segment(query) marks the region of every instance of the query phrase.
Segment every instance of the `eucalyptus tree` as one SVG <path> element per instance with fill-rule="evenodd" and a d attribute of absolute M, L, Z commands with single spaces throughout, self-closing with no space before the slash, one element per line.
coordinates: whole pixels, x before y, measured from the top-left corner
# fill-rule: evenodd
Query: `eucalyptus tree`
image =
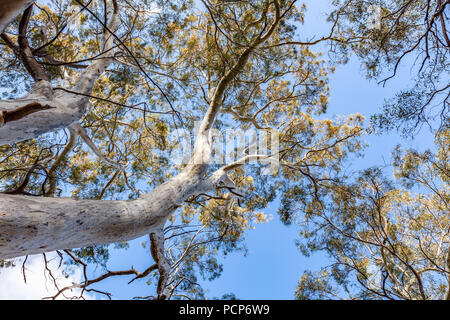
<path fill-rule="evenodd" d="M 420 137 L 420 127 L 427 123 L 435 136 L 436 143 L 432 150 L 424 151 L 395 149 L 393 153 L 393 180 L 386 177 L 387 168 L 375 167 L 337 181 L 323 181 L 318 183 L 320 192 L 312 197 L 296 184 L 284 184 L 279 214 L 286 224 L 300 224 L 299 248 L 306 257 L 316 252 L 325 252 L 330 262 L 318 271 L 306 271 L 300 278 L 296 292 L 297 299 L 352 299 L 423 300 L 450 299 L 449 177 L 448 100 L 450 95 L 449 70 L 448 12 L 450 1 L 389 1 L 333 1 L 336 10 L 329 17 L 332 27 L 329 37 L 321 38 L 315 42 L 328 41 L 330 55 L 337 62 L 347 62 L 353 52 L 361 60 L 369 78 L 378 80 L 380 85 L 388 85 L 402 67 L 410 68 L 414 84 L 412 88 L 401 91 L 393 98 L 386 100 L 383 110 L 372 117 L 371 130 L 379 131 L 399 130 L 407 137 Z"/>
<path fill-rule="evenodd" d="M 133 280 L 158 275 L 155 298 L 201 297 L 202 293 L 195 281 L 197 271 L 212 279 L 221 273 L 217 260 L 218 253 L 239 249 L 245 230 L 267 219 L 260 211 L 285 190 L 284 186 L 295 185 L 305 195 L 318 199 L 326 182 L 339 182 L 343 160 L 361 149 L 362 115 L 336 119 L 314 118 L 326 112 L 329 90 L 327 76 L 332 70 L 312 47 L 316 42 L 296 41 L 296 30 L 303 20 L 306 9 L 294 0 L 230 1 L 203 0 L 195 5 L 189 1 L 114 0 L 110 1 L 53 0 L 25 7 L 17 6 L 2 20 L 2 55 L 0 59 L 3 98 L 0 102 L 0 178 L 4 191 L 0 196 L 0 259 L 8 259 L 54 251 L 86 269 L 89 262 L 104 261 L 108 256 L 107 244 L 126 247 L 126 241 L 146 235 L 154 264 L 143 270 L 109 271 L 96 279 L 87 279 L 69 288 L 59 288 L 57 297 L 78 286 L 84 292 L 104 278 L 122 275 L 134 275 Z M 266 144 L 268 152 L 263 153 L 251 143 L 228 163 L 214 162 L 214 155 L 223 148 L 217 133 L 255 129 L 260 133 L 259 144 Z M 195 128 L 193 148 L 185 163 L 175 162 L 172 152 L 177 150 L 180 131 Z M 264 175 L 267 165 L 279 164 L 279 171 Z M 14 15 L 16 20 L 4 28 Z M 322 40 L 332 40 L 332 34 Z"/>
<path fill-rule="evenodd" d="M 330 264 L 317 272 L 306 271 L 300 279 L 296 293 L 298 299 L 375 299 L 398 300 L 427 300 L 450 299 L 450 268 L 449 161 L 449 131 L 439 132 L 436 141 L 439 150 L 435 153 L 430 151 L 422 152 L 397 148 L 394 153 L 394 164 L 395 182 L 385 178 L 380 168 L 373 168 L 365 171 L 351 184 L 329 186 L 329 195 L 320 202 L 314 204 L 299 196 L 291 201 L 290 205 L 302 207 L 306 214 L 302 220 L 302 236 L 299 245 L 304 254 L 308 255 L 317 250 L 322 250 L 330 256 Z"/>

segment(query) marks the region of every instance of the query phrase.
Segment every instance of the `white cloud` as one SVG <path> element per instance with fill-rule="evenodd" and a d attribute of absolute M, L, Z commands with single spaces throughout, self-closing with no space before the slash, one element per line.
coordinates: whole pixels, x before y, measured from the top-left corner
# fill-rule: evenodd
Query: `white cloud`
<path fill-rule="evenodd" d="M 22 269 L 22 265 L 24 258 L 14 260 L 15 267 L 11 268 L 0 268 L 0 300 L 36 300 L 55 295 L 57 291 L 53 284 L 53 281 L 45 270 L 45 266 L 42 254 L 28 257 L 25 267 L 26 282 L 25 284 Z M 74 282 L 79 284 L 82 280 L 82 272 L 79 268 L 73 267 L 64 275 L 63 270 L 64 264 L 58 270 L 59 258 L 56 254 L 47 254 L 48 265 L 57 281 L 59 288 L 63 288 L 70 285 Z M 65 292 L 67 297 L 78 296 L 80 292 L 79 288 L 74 290 Z M 84 296 L 87 299 L 95 299 L 95 296 L 85 293 Z M 58 299 L 65 299 L 61 295 Z"/>

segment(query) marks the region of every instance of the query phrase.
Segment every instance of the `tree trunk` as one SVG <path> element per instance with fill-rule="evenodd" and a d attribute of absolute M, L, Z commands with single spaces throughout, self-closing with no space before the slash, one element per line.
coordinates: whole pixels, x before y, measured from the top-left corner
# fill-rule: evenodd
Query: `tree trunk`
<path fill-rule="evenodd" d="M 33 0 L 0 0 L 0 35 L 5 30 L 8 25 L 28 7 L 35 1 Z"/>

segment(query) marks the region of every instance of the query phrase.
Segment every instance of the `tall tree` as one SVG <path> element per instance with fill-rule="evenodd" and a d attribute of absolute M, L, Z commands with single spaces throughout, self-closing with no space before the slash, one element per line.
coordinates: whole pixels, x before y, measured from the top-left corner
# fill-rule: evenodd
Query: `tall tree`
<path fill-rule="evenodd" d="M 299 196 L 290 202 L 291 207 L 300 206 L 304 208 L 307 216 L 302 228 L 303 239 L 298 242 L 306 256 L 317 250 L 324 250 L 330 256 L 330 265 L 315 273 L 308 271 L 301 277 L 296 293 L 298 299 L 374 299 L 405 300 L 450 299 L 450 268 L 449 161 L 449 130 L 439 132 L 437 139 L 438 151 L 435 155 L 430 151 L 421 153 L 414 150 L 402 151 L 399 147 L 394 153 L 394 161 L 395 183 L 383 177 L 383 171 L 379 168 L 367 169 L 354 183 L 345 185 L 329 185 L 329 195 L 321 201 L 314 204 Z"/>

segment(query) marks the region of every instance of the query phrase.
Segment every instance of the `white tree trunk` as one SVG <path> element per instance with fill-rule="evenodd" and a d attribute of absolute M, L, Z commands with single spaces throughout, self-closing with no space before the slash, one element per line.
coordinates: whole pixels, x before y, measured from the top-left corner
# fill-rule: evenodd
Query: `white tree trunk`
<path fill-rule="evenodd" d="M 97 244 L 105 244 L 131 240 L 150 233 L 161 228 L 172 213 L 188 198 L 196 193 L 208 191 L 212 188 L 213 184 L 198 177 L 195 170 L 188 169 L 137 200 L 118 201 L 96 200 L 77 200 L 66 198 L 53 198 L 0 194 L 0 259 L 6 259 L 56 250 L 76 248 Z"/>
<path fill-rule="evenodd" d="M 80 120 L 85 111 L 88 104 L 88 99 L 84 97 L 80 97 L 66 92 L 60 92 L 54 93 L 49 82 L 45 81 L 41 81 L 35 84 L 31 92 L 22 98 L 4 101 L 0 101 L 0 145 L 9 144 L 18 142 L 36 137 L 42 134 L 68 127 L 73 123 Z"/>

